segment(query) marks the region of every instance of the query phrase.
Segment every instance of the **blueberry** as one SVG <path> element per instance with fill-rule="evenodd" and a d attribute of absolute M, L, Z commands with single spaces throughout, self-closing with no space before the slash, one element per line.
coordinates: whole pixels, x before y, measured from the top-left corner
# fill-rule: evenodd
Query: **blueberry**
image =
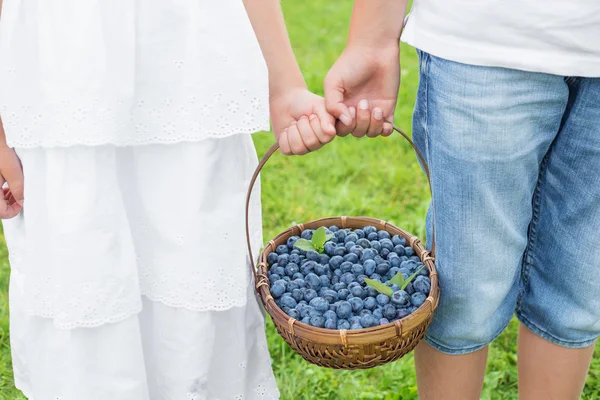
<path fill-rule="evenodd" d="M 367 309 L 372 311 L 373 310 L 377 307 L 377 302 L 375 298 L 373 297 L 368 297 L 364 299 L 364 307 Z"/>
<path fill-rule="evenodd" d="M 347 298 L 349 294 L 350 293 L 348 289 L 341 289 L 337 291 L 338 297 L 339 298 L 344 300 L 347 299 Z"/>
<path fill-rule="evenodd" d="M 321 297 L 315 297 L 310 301 L 309 305 L 315 308 L 317 311 L 324 312 L 329 310 L 329 302 L 325 299 Z"/>
<path fill-rule="evenodd" d="M 294 289 L 298 289 L 299 288 L 298 284 L 294 281 L 291 281 L 287 283 L 286 290 L 287 292 L 292 293 Z"/>
<path fill-rule="evenodd" d="M 410 298 L 410 303 L 415 307 L 420 307 L 425 302 L 427 297 L 424 293 L 420 292 L 415 292 Z"/>
<path fill-rule="evenodd" d="M 326 291 L 331 289 L 327 288 L 329 287 L 321 287 L 318 291 L 318 293 L 319 297 L 323 297 Z"/>
<path fill-rule="evenodd" d="M 341 301 L 338 306 L 336 312 L 338 318 L 342 319 L 346 319 L 350 317 L 352 313 L 352 306 L 349 302 L 345 301 Z"/>
<path fill-rule="evenodd" d="M 371 247 L 370 241 L 369 240 L 365 238 L 360 238 L 356 243 L 356 245 L 361 247 L 365 249 Z"/>
<path fill-rule="evenodd" d="M 405 256 L 405 249 L 403 245 L 396 245 L 393 250 L 395 254 L 396 254 L 399 256 Z"/>
<path fill-rule="evenodd" d="M 378 232 L 378 236 L 380 240 L 383 239 L 390 239 L 390 235 L 387 231 L 383 230 L 379 230 Z"/>
<path fill-rule="evenodd" d="M 329 227 L 329 230 L 333 233 L 337 232 L 339 229 L 340 228 L 334 225 L 333 225 Z"/>
<path fill-rule="evenodd" d="M 321 286 L 327 288 L 331 286 L 331 281 L 328 275 L 327 275 L 324 274 L 319 277 L 321 281 Z"/>
<path fill-rule="evenodd" d="M 364 307 L 364 303 L 362 299 L 357 297 L 353 297 L 353 298 L 349 300 L 350 305 L 351 304 L 353 313 L 357 313 L 360 312 Z"/>
<path fill-rule="evenodd" d="M 329 261 L 329 266 L 334 269 L 335 269 L 339 268 L 344 261 L 344 258 L 341 256 L 335 255 L 337 256 L 333 256 Z"/>
<path fill-rule="evenodd" d="M 394 292 L 392 296 L 391 297 L 391 302 L 395 305 L 400 307 L 404 307 L 410 305 L 410 295 L 408 295 L 408 293 L 403 290 L 399 290 L 395 292 Z"/>
<path fill-rule="evenodd" d="M 415 306 L 410 306 L 412 307 L 409 307 L 410 312 L 413 313 L 419 308 Z"/>
<path fill-rule="evenodd" d="M 415 252 L 413 248 L 411 247 L 405 247 L 405 255 L 409 257 L 414 256 L 415 254 Z"/>
<path fill-rule="evenodd" d="M 268 254 L 267 259 L 268 264 L 271 266 L 277 262 L 278 254 L 273 252 Z"/>
<path fill-rule="evenodd" d="M 309 325 L 310 323 L 310 317 L 307 316 L 305 317 L 300 321 L 303 323 Z"/>
<path fill-rule="evenodd" d="M 378 296 L 377 294 L 376 300 L 379 305 L 383 306 L 390 303 L 390 297 L 384 294 L 379 294 Z"/>
<path fill-rule="evenodd" d="M 307 287 L 315 290 L 319 290 L 322 286 L 320 278 L 316 274 L 312 273 L 310 273 L 306 276 L 305 280 L 307 284 Z"/>
<path fill-rule="evenodd" d="M 347 285 L 348 290 L 350 290 L 350 292 L 353 288 L 357 287 L 361 287 L 361 286 L 358 282 L 354 281 L 352 282 L 351 283 Z"/>
<path fill-rule="evenodd" d="M 314 230 L 310 229 L 306 229 L 308 230 L 304 230 L 301 234 L 301 238 L 305 239 L 310 241 L 311 240 L 314 233 Z"/>
<path fill-rule="evenodd" d="M 317 297 L 317 292 L 313 289 L 307 289 L 304 295 L 304 300 L 308 302 L 309 302 L 315 298 Z"/>
<path fill-rule="evenodd" d="M 404 246 L 406 244 L 406 240 L 402 237 L 398 235 L 394 235 L 392 238 L 392 241 L 395 246 L 400 245 Z"/>
<path fill-rule="evenodd" d="M 420 276 L 424 276 L 428 277 L 429 275 L 429 271 L 427 267 L 426 267 L 422 269 L 421 269 L 418 274 Z"/>
<path fill-rule="evenodd" d="M 319 260 L 318 262 L 323 265 L 327 266 L 329 262 L 330 257 L 326 254 L 320 254 L 319 256 Z"/>
<path fill-rule="evenodd" d="M 392 258 L 388 257 L 390 264 L 393 268 L 399 268 L 402 262 L 400 257 L 394 257 Z"/>
<path fill-rule="evenodd" d="M 373 310 L 372 314 L 376 319 L 380 319 L 384 317 L 383 316 L 382 309 L 380 308 L 375 308 L 377 309 Z"/>
<path fill-rule="evenodd" d="M 397 285 L 397 284 L 394 284 L 390 285 L 390 288 L 393 289 L 391 290 L 395 292 L 401 289 L 400 286 Z"/>
<path fill-rule="evenodd" d="M 340 266 L 340 270 L 344 273 L 346 273 L 351 272 L 353 263 L 352 263 L 348 261 L 344 261 Z"/>
<path fill-rule="evenodd" d="M 277 265 L 281 267 L 285 267 L 288 264 L 289 260 L 289 255 L 287 254 L 281 254 L 280 256 L 279 254 L 277 261 Z"/>
<path fill-rule="evenodd" d="M 281 280 L 275 281 L 274 280 L 273 284 L 278 284 L 283 285 L 286 290 L 287 290 L 287 282 L 283 279 L 279 279 Z"/>
<path fill-rule="evenodd" d="M 364 328 L 368 328 L 377 325 L 377 321 L 376 320 L 373 316 L 372 314 L 366 314 L 361 317 L 361 324 Z"/>
<path fill-rule="evenodd" d="M 362 228 L 362 229 L 366 235 L 369 235 L 371 233 L 377 232 L 377 231 L 376 227 L 372 226 L 366 226 Z"/>
<path fill-rule="evenodd" d="M 337 324 L 337 329 L 339 330 L 346 329 L 344 330 L 349 330 L 351 326 L 350 325 L 349 321 L 345 319 L 338 319 Z"/>
<path fill-rule="evenodd" d="M 382 249 L 386 249 L 390 251 L 394 250 L 394 246 L 391 240 L 389 239 L 380 239 L 380 242 Z"/>
<path fill-rule="evenodd" d="M 413 282 L 412 281 L 413 288 L 414 286 L 415 291 L 420 292 L 428 296 L 431 288 L 431 282 L 429 278 L 430 277 L 422 276 L 417 276 Z"/>
<path fill-rule="evenodd" d="M 298 272 L 296 272 L 292 277 L 293 280 L 295 280 L 299 279 L 304 280 L 304 275 L 302 273 Z"/>
<path fill-rule="evenodd" d="M 367 260 L 363 262 L 364 273 L 367 275 L 372 275 L 375 271 L 376 265 L 375 261 L 371 259 L 367 259 Z M 364 257 L 364 252 L 363 254 L 363 259 Z"/>
<path fill-rule="evenodd" d="M 300 250 L 295 248 L 296 249 L 293 249 L 290 253 L 290 255 L 300 255 Z"/>
<path fill-rule="evenodd" d="M 355 279 L 355 275 L 351 273 L 345 273 L 340 277 L 340 281 L 348 285 L 348 284 L 352 283 Z"/>
<path fill-rule="evenodd" d="M 380 256 L 385 259 L 388 259 L 390 253 L 391 254 L 392 254 L 390 250 L 383 248 L 380 252 Z"/>
<path fill-rule="evenodd" d="M 375 273 L 370 275 L 370 279 L 380 281 L 381 283 L 382 279 L 381 276 L 379 274 Z"/>
<path fill-rule="evenodd" d="M 286 291 L 286 287 L 284 285 L 277 283 L 271 287 L 271 294 L 272 294 L 274 298 L 278 298 L 282 296 L 285 292 Z"/>
<path fill-rule="evenodd" d="M 285 307 L 294 308 L 297 306 L 297 301 L 291 296 L 283 296 L 281 300 L 281 304 Z"/>
<path fill-rule="evenodd" d="M 276 249 L 276 253 L 279 255 L 287 254 L 289 253 L 289 249 L 288 249 L 287 245 L 278 245 Z"/>
<path fill-rule="evenodd" d="M 335 248 L 334 252 L 334 256 L 344 256 L 347 252 L 347 251 L 344 246 L 339 246 Z"/>
<path fill-rule="evenodd" d="M 378 240 L 378 236 L 377 232 L 372 232 L 367 235 L 367 240 L 369 240 L 371 242 L 375 240 Z"/>
<path fill-rule="evenodd" d="M 360 316 L 358 315 L 352 315 L 354 316 L 350 317 L 349 321 L 352 325 L 353 321 L 355 323 L 360 323 Z"/>
<path fill-rule="evenodd" d="M 337 322 L 338 317 L 335 311 L 329 310 L 322 315 L 327 319 L 330 319 L 334 321 L 335 322 Z"/>
<path fill-rule="evenodd" d="M 310 325 L 316 327 L 323 328 L 326 322 L 324 317 L 322 316 L 312 316 L 310 319 Z"/>
<path fill-rule="evenodd" d="M 364 268 L 362 265 L 358 264 L 353 264 L 352 267 L 351 272 L 356 275 L 359 275 L 364 274 Z"/>
<path fill-rule="evenodd" d="M 375 258 L 376 254 L 374 250 L 372 249 L 366 249 L 364 250 L 363 250 L 361 259 L 363 262 L 365 265 L 367 260 L 372 260 Z"/>
<path fill-rule="evenodd" d="M 336 244 L 330 241 L 325 243 L 324 248 L 325 254 L 329 255 L 330 256 L 334 256 L 334 253 L 336 248 Z"/>
<path fill-rule="evenodd" d="M 317 264 L 314 269 L 314 273 L 320 276 L 323 275 L 327 274 L 329 272 L 329 268 L 323 265 L 319 264 Z"/>
<path fill-rule="evenodd" d="M 356 245 L 355 242 L 349 241 L 351 242 L 346 242 L 345 245 L 344 245 L 347 252 L 351 252 L 349 251 Z"/>
<path fill-rule="evenodd" d="M 287 246 L 289 250 L 293 250 L 294 249 L 294 245 L 299 238 L 298 236 L 291 236 L 287 241 Z"/>
<path fill-rule="evenodd" d="M 396 309 L 393 304 L 388 304 L 384 306 L 382 312 L 383 313 L 383 317 L 387 318 L 389 320 L 394 319 L 396 316 Z"/>
<path fill-rule="evenodd" d="M 293 263 L 288 263 L 284 268 L 286 277 L 287 276 L 292 277 L 297 273 L 300 272 L 298 265 Z"/>
<path fill-rule="evenodd" d="M 362 324 L 361 326 L 360 322 L 351 322 L 351 326 L 350 329 L 352 330 L 356 330 L 363 329 Z"/>
<path fill-rule="evenodd" d="M 382 256 L 376 255 L 374 259 L 374 260 L 376 263 L 378 265 L 385 262 L 388 262 L 381 257 Z"/>
<path fill-rule="evenodd" d="M 306 288 L 307 286 L 305 280 L 302 278 L 298 278 L 300 279 L 295 279 L 294 281 L 298 286 L 300 288 Z"/>
<path fill-rule="evenodd" d="M 319 253 L 313 250 L 309 250 L 306 255 L 307 256 L 305 257 L 311 261 L 319 262 Z"/>
<path fill-rule="evenodd" d="M 350 252 L 352 253 L 349 253 L 344 256 L 344 261 L 349 262 L 353 264 L 358 262 L 359 258 L 357 254 Z"/>
<path fill-rule="evenodd" d="M 324 326 L 324 328 L 328 329 L 332 329 L 335 330 L 337 327 L 337 325 L 335 321 L 331 319 L 326 319 Z"/>
<path fill-rule="evenodd" d="M 350 291 L 351 294 L 355 297 L 363 299 L 366 298 L 366 294 L 367 295 L 362 287 L 358 286 L 359 287 L 353 287 Z"/>
<path fill-rule="evenodd" d="M 291 281 L 291 278 L 287 276 L 283 276 L 282 279 L 282 280 L 286 282 L 286 283 Z"/>
<path fill-rule="evenodd" d="M 344 243 L 354 242 L 354 243 L 360 238 L 354 233 L 349 233 L 344 239 Z"/>
<path fill-rule="evenodd" d="M 366 234 L 365 233 L 362 229 L 356 229 L 352 232 L 355 234 L 356 234 L 359 239 L 364 238 L 365 238 Z"/>
<path fill-rule="evenodd" d="M 338 291 L 341 289 L 344 289 L 348 286 L 345 283 L 341 282 L 338 283 L 333 285 L 332 289 Z"/>
<path fill-rule="evenodd" d="M 356 281 L 357 282 L 362 285 L 365 284 L 365 278 L 369 278 L 366 275 L 362 274 L 357 276 Z"/>
<path fill-rule="evenodd" d="M 376 250 L 379 251 L 380 251 L 382 247 L 381 246 L 380 242 L 377 240 L 372 240 L 371 243 L 371 248 Z"/>
<path fill-rule="evenodd" d="M 372 297 L 376 297 L 379 293 L 373 288 L 369 286 L 369 287 L 366 288 L 368 296 Z"/>
<path fill-rule="evenodd" d="M 339 230 L 334 233 L 336 238 L 337 238 L 338 242 L 342 242 L 343 243 L 347 235 L 347 232 L 343 230 Z"/>
<path fill-rule="evenodd" d="M 336 312 L 339 301 L 336 302 L 332 304 L 330 304 L 329 310 L 335 312 Z"/>
<path fill-rule="evenodd" d="M 343 272 L 341 269 L 335 269 L 333 273 L 334 277 L 340 278 L 342 276 Z M 338 281 L 339 283 L 339 278 Z"/>
<path fill-rule="evenodd" d="M 305 292 L 300 289 L 294 289 L 291 294 L 292 294 L 292 298 L 297 302 L 301 301 L 304 297 Z"/>
<path fill-rule="evenodd" d="M 300 313 L 295 309 L 290 309 L 285 312 L 289 315 L 289 316 L 295 319 L 299 319 L 300 317 Z"/>
<path fill-rule="evenodd" d="M 322 297 L 323 297 L 330 303 L 332 303 L 338 300 L 338 295 L 336 291 L 330 289 L 326 289 L 323 293 Z"/>
<path fill-rule="evenodd" d="M 331 278 L 331 284 L 333 285 L 339 283 L 339 276 L 338 276 L 334 274 L 333 275 Z"/>
<path fill-rule="evenodd" d="M 357 261 L 361 258 L 363 250 L 363 249 L 361 246 L 355 245 L 350 249 L 350 253 L 354 254 L 358 257 Z"/>
<path fill-rule="evenodd" d="M 399 310 L 398 308 L 396 315 L 396 319 L 401 319 L 411 314 L 411 310 L 408 308 L 400 308 Z"/>
<path fill-rule="evenodd" d="M 384 275 L 386 275 L 390 269 L 390 263 L 386 261 L 381 263 L 376 266 L 376 273 L 383 276 Z"/>
<path fill-rule="evenodd" d="M 269 280 L 273 282 L 274 282 L 281 279 L 281 277 L 277 274 L 270 274 L 269 276 Z"/>
<path fill-rule="evenodd" d="M 381 318 L 379 319 L 379 323 L 380 327 L 382 325 L 386 325 L 390 323 L 391 322 L 387 319 L 385 318 Z"/>

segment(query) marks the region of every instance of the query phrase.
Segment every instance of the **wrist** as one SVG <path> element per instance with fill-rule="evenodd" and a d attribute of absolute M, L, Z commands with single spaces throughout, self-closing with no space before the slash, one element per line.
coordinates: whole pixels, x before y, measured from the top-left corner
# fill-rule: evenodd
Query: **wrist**
<path fill-rule="evenodd" d="M 301 74 L 281 74 L 273 77 L 270 73 L 269 78 L 269 89 L 270 97 L 275 98 L 287 93 L 291 91 L 300 90 L 308 90 L 307 86 L 303 77 Z"/>

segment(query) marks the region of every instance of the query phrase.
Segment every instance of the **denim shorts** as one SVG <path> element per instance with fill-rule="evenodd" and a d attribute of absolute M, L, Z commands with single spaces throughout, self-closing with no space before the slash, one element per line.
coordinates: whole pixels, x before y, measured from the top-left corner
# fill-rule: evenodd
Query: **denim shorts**
<path fill-rule="evenodd" d="M 600 78 L 568 77 L 501 68 L 466 65 L 420 52 L 420 80 L 413 122 L 413 136 L 418 147 L 425 154 L 432 176 L 433 199 L 428 213 L 428 237 L 431 238 L 431 222 L 435 221 L 436 262 L 439 273 L 441 298 L 425 340 L 435 348 L 447 354 L 463 354 L 481 349 L 495 339 L 506 327 L 515 313 L 522 324 L 540 337 L 563 347 L 580 348 L 592 345 L 600 333 Z"/>

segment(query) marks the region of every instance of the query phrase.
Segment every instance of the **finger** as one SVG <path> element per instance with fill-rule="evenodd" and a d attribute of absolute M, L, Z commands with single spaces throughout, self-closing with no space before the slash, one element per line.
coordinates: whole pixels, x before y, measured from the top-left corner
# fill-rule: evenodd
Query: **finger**
<path fill-rule="evenodd" d="M 322 145 L 319 140 L 319 139 L 314 131 L 312 126 L 308 117 L 302 116 L 298 122 L 298 129 L 300 133 L 303 142 L 306 148 L 312 151 L 318 150 Z"/>
<path fill-rule="evenodd" d="M 324 88 L 326 108 L 329 113 L 342 122 L 342 124 L 348 127 L 352 124 L 352 117 L 349 108 L 343 103 L 344 99 L 344 89 L 338 83 L 326 78 L 324 84 Z"/>
<path fill-rule="evenodd" d="M 369 110 L 369 103 L 365 98 L 359 102 L 357 113 L 356 122 L 356 126 L 353 132 L 352 131 L 353 136 L 358 137 L 362 137 L 366 135 L 369 129 L 370 121 L 371 117 L 371 113 Z"/>
<path fill-rule="evenodd" d="M 390 136 L 393 132 L 393 126 L 392 124 L 388 122 L 384 122 L 383 127 L 383 131 L 382 136 L 386 137 Z"/>
<path fill-rule="evenodd" d="M 285 128 L 284 130 L 279 137 L 279 142 L 280 152 L 285 155 L 292 155 L 289 143 L 288 132 L 288 128 Z"/>
<path fill-rule="evenodd" d="M 383 132 L 383 126 L 384 122 L 383 115 L 383 110 L 379 107 L 375 107 L 371 115 L 371 121 L 370 119 L 369 129 L 367 133 L 367 136 L 372 138 L 381 135 Z"/>
<path fill-rule="evenodd" d="M 320 123 L 321 128 L 322 136 L 315 130 L 315 132 L 319 138 L 322 143 L 327 143 L 334 139 L 336 134 L 335 121 L 335 117 L 329 113 L 324 105 L 317 106 L 315 111 Z"/>
<path fill-rule="evenodd" d="M 305 145 L 302 140 L 300 132 L 297 124 L 291 126 L 288 130 L 288 135 L 291 153 L 295 155 L 301 155 L 306 154 L 309 150 Z"/>
<path fill-rule="evenodd" d="M 3 195 L 0 199 L 0 219 L 9 219 L 14 217 L 18 215 L 22 208 L 16 201 L 9 188 L 5 186 L 2 190 L 2 195 Z M 4 178 L 0 175 L 1 187 L 4 183 Z"/>
<path fill-rule="evenodd" d="M 352 117 L 352 122 L 349 126 L 339 122 L 336 123 L 336 131 L 338 136 L 342 136 L 342 137 L 346 136 L 351 133 L 354 130 L 356 122 L 356 111 L 355 107 L 349 107 L 349 110 Z"/>
<path fill-rule="evenodd" d="M 316 114 L 312 114 L 309 118 L 309 122 L 312 129 L 320 143 L 320 147 L 330 142 L 336 135 L 328 135 L 323 132 L 322 126 L 321 122 L 319 118 Z"/>

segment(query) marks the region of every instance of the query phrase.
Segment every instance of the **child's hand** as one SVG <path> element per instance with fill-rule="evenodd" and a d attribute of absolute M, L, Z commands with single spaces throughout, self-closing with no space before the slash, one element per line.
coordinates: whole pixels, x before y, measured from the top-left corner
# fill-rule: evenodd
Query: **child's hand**
<path fill-rule="evenodd" d="M 334 139 L 336 135 L 335 120 L 326 110 L 324 99 L 303 88 L 295 88 L 280 94 L 272 94 L 270 101 L 271 120 L 274 134 L 279 143 L 281 152 L 286 155 L 302 155 L 317 150 Z"/>
<path fill-rule="evenodd" d="M 23 194 L 24 184 L 22 168 L 19 160 L 14 150 L 4 145 L 0 145 L 0 184 L 2 192 L 0 192 L 0 219 L 9 219 L 18 215 L 22 208 L 23 202 Z M 8 187 L 4 187 L 4 183 L 8 183 Z"/>

